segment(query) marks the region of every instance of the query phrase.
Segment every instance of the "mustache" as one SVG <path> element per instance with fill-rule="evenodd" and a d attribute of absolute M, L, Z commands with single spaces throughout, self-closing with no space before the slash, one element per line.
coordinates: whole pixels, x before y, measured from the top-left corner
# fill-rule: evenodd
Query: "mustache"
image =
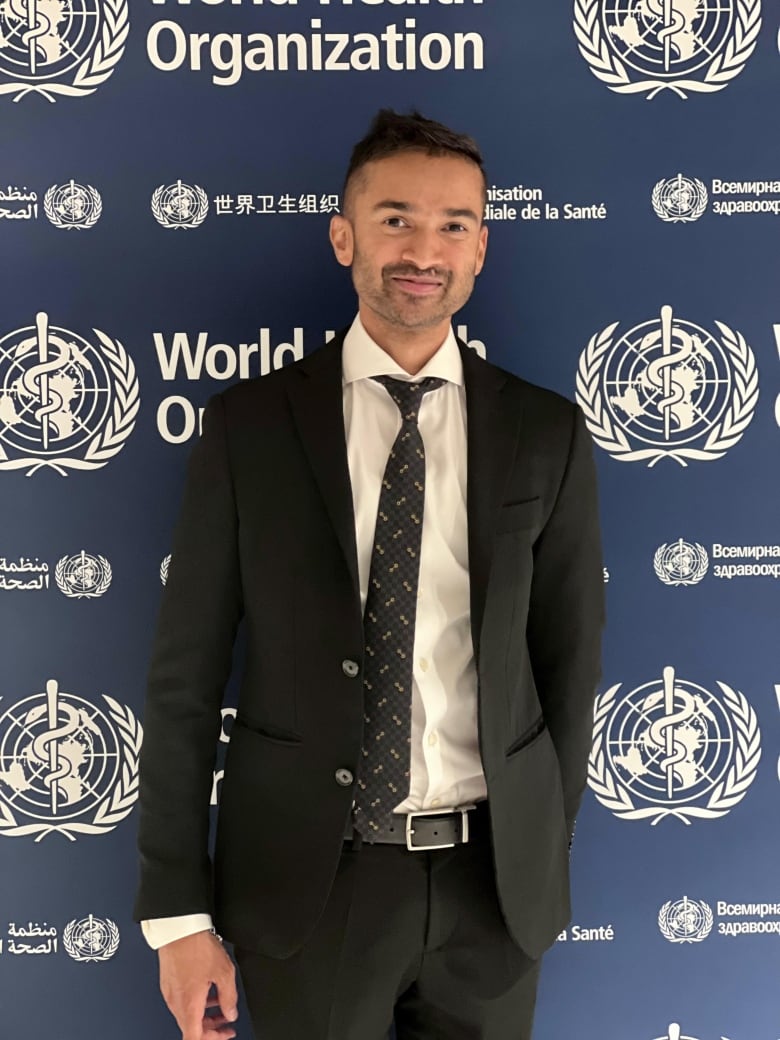
<path fill-rule="evenodd" d="M 385 278 L 390 277 L 425 277 L 434 278 L 445 282 L 449 280 L 450 274 L 448 270 L 435 267 L 420 269 L 416 265 L 408 264 L 397 264 L 393 265 L 388 265 L 383 268 L 383 275 Z"/>

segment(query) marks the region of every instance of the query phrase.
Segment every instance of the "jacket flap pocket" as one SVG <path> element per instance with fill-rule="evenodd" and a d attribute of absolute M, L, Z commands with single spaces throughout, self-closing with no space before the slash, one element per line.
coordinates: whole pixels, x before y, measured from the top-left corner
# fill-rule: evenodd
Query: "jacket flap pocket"
<path fill-rule="evenodd" d="M 541 513 L 541 501 L 538 496 L 530 499 L 505 504 L 500 507 L 497 525 L 497 533 L 520 529 L 531 529 L 538 523 Z"/>
<path fill-rule="evenodd" d="M 247 720 L 245 716 L 238 715 L 234 722 L 231 736 L 241 732 L 248 733 L 274 743 L 283 745 L 298 746 L 303 742 L 299 734 L 268 725 L 259 725 Z"/>
<path fill-rule="evenodd" d="M 540 716 L 526 731 L 508 747 L 505 753 L 507 758 L 528 747 L 538 739 L 546 729 L 546 723 L 544 717 Z"/>

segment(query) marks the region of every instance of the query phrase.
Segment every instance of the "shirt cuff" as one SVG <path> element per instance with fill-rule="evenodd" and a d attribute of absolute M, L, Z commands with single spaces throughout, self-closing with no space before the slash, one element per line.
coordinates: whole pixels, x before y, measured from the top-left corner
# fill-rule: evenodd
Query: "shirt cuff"
<path fill-rule="evenodd" d="M 141 926 L 144 937 L 151 948 L 156 950 L 164 945 L 198 932 L 213 930 L 211 915 L 199 913 L 186 915 L 145 920 L 141 921 Z"/>

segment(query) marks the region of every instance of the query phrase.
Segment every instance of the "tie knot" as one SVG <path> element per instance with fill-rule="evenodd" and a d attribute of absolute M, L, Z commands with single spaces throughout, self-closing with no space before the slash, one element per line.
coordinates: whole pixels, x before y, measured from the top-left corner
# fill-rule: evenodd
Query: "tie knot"
<path fill-rule="evenodd" d="M 411 382 L 384 375 L 372 378 L 384 386 L 399 408 L 403 421 L 416 423 L 422 399 L 426 393 L 444 385 L 446 379 L 435 377 L 428 377 L 416 382 Z"/>

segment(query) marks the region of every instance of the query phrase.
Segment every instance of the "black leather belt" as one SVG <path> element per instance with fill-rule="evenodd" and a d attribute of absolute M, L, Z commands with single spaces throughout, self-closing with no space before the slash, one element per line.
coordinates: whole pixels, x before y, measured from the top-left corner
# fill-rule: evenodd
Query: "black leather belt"
<path fill-rule="evenodd" d="M 482 830 L 481 824 L 487 820 L 487 802 L 483 802 L 455 809 L 429 810 L 397 815 L 398 823 L 395 833 L 382 838 L 377 844 L 394 844 L 405 845 L 409 851 L 425 851 L 451 847 L 466 843 Z M 356 844 L 363 842 L 349 821 L 345 838 Z"/>

